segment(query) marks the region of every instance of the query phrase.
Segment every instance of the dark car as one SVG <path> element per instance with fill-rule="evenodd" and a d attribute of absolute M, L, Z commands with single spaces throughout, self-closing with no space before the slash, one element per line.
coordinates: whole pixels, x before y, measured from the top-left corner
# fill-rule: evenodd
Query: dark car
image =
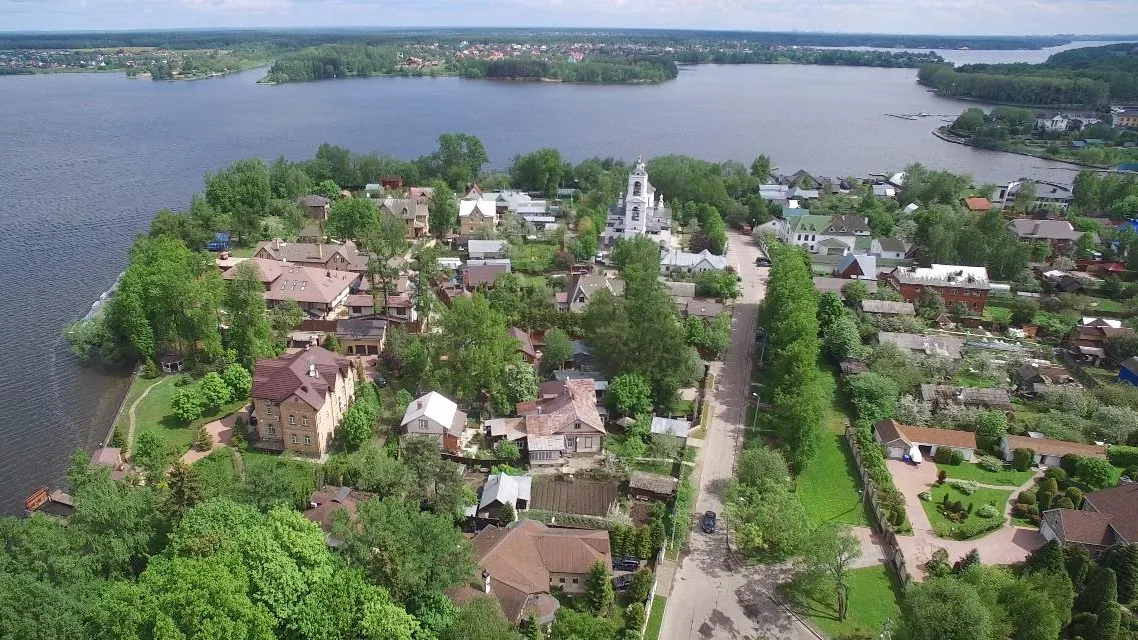
<path fill-rule="evenodd" d="M 622 556 L 614 556 L 612 564 L 614 570 L 635 571 L 639 569 L 640 565 L 639 559 L 634 557 Z"/>
<path fill-rule="evenodd" d="M 763 257 L 759 257 L 756 261 L 756 266 L 761 267 L 768 267 L 772 266 L 771 260 L 767 258 Z"/>
<path fill-rule="evenodd" d="M 716 529 L 717 519 L 717 514 L 713 511 L 707 511 L 703 516 L 701 526 L 702 531 L 709 534 L 714 533 Z"/>
<path fill-rule="evenodd" d="M 375 377 L 375 384 L 380 388 L 386 388 L 388 385 L 388 380 L 383 375 L 379 375 Z"/>
<path fill-rule="evenodd" d="M 612 582 L 614 591 L 621 591 L 627 589 L 631 583 L 632 579 L 632 575 L 624 574 L 613 578 Z"/>

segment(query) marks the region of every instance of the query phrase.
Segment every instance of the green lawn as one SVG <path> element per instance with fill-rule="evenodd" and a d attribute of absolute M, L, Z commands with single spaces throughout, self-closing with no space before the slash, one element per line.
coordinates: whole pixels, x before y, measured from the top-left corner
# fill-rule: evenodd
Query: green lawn
<path fill-rule="evenodd" d="M 797 479 L 796 492 L 810 518 L 816 523 L 837 522 L 851 525 L 868 526 L 869 522 L 859 493 L 856 466 L 845 442 L 844 433 L 848 417 L 840 403 L 841 398 L 834 388 L 835 384 L 832 374 L 826 369 L 822 381 L 830 387 L 832 401 L 826 415 L 826 432 L 817 453 Z"/>
<path fill-rule="evenodd" d="M 1006 465 L 1000 472 L 989 472 L 982 469 L 976 464 L 966 462 L 960 465 L 942 464 L 937 464 L 937 469 L 946 471 L 948 479 L 969 480 L 984 484 L 1014 487 L 1019 487 L 1028 481 L 1033 475 L 1032 471 L 1019 472 Z"/>
<path fill-rule="evenodd" d="M 548 277 L 541 275 L 530 275 L 518 274 L 520 280 L 522 285 L 532 285 L 538 288 L 544 288 L 548 287 Z"/>
<path fill-rule="evenodd" d="M 663 596 L 655 596 L 652 603 L 652 608 L 648 618 L 643 640 L 657 640 L 659 635 L 667 602 L 667 598 Z"/>
<path fill-rule="evenodd" d="M 974 512 L 985 504 L 992 503 L 1000 513 L 992 519 L 1005 520 L 1003 513 L 1012 491 L 986 488 L 980 487 L 970 496 L 964 494 L 947 484 L 931 489 L 932 501 L 920 501 L 929 519 L 934 532 L 940 537 L 952 538 L 952 531 L 957 524 L 949 520 L 937 510 L 937 506 L 947 493 L 950 501 L 959 501 L 967 508 L 971 503 L 973 515 L 969 516 L 968 523 L 978 519 Z"/>
<path fill-rule="evenodd" d="M 848 575 L 848 590 L 849 598 L 846 620 L 837 621 L 836 600 L 833 589 L 799 593 L 792 595 L 812 621 L 830 638 L 846 637 L 859 630 L 871 637 L 877 637 L 883 630 L 886 619 L 898 620 L 899 614 L 900 589 L 888 569 L 883 564 L 871 567 L 851 570 Z"/>
<path fill-rule="evenodd" d="M 179 451 L 188 449 L 198 428 L 206 423 L 231 414 L 240 409 L 248 403 L 247 399 L 242 399 L 228 403 L 217 410 L 204 415 L 187 426 L 171 414 L 170 409 L 173 396 L 179 388 L 175 383 L 179 376 L 167 376 L 159 381 L 139 404 L 135 411 L 135 441 L 144 432 L 156 434 L 171 447 Z M 125 437 L 129 427 L 129 411 L 132 404 L 154 380 L 138 377 L 128 394 L 128 401 L 116 425 Z M 196 381 L 189 384 L 195 385 Z"/>
<path fill-rule="evenodd" d="M 509 255 L 513 264 L 513 270 L 520 273 L 541 274 L 548 270 L 552 266 L 554 254 L 557 250 L 557 246 L 552 244 L 531 243 L 533 244 L 509 245 Z"/>

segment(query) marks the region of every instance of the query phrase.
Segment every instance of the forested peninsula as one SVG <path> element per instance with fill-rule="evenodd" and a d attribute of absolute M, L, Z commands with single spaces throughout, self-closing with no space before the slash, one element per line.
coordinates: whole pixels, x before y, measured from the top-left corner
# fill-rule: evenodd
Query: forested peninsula
<path fill-rule="evenodd" d="M 1112 45 L 1074 49 L 1053 54 L 1042 64 L 972 64 L 955 67 L 949 64 L 929 64 L 921 66 L 918 75 L 918 82 L 935 90 L 938 95 L 993 103 L 1040 107 L 1059 107 L 1104 108 L 1112 103 L 1138 101 L 1138 43 L 1122 43 Z"/>

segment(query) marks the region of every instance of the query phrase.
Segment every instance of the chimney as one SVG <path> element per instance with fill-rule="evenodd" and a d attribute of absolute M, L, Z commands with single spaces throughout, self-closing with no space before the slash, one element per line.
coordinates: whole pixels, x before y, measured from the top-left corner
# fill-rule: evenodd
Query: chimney
<path fill-rule="evenodd" d="M 323 244 L 322 242 L 318 242 L 318 257 L 319 259 L 323 259 Z"/>
<path fill-rule="evenodd" d="M 281 247 L 281 239 L 279 238 L 274 238 L 273 242 L 274 250 L 278 250 L 279 251 Z"/>
<path fill-rule="evenodd" d="M 318 378 L 318 372 L 315 366 L 315 364 L 310 362 L 308 368 L 308 376 L 314 378 Z"/>
<path fill-rule="evenodd" d="M 485 568 L 482 572 L 483 586 L 483 592 L 489 594 L 490 592 L 490 574 Z"/>

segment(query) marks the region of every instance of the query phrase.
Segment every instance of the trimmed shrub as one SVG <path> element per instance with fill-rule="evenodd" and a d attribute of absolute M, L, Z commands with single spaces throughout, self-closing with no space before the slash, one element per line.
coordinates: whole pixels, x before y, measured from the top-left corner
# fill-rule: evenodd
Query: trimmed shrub
<path fill-rule="evenodd" d="M 1044 488 L 1039 490 L 1037 494 L 1037 506 L 1040 511 L 1045 511 L 1051 508 L 1052 502 L 1054 498 L 1055 494 L 1049 490 Z"/>
<path fill-rule="evenodd" d="M 992 472 L 997 472 L 1001 470 L 1004 464 L 998 459 L 991 456 L 982 456 L 977 464 L 978 467 L 985 471 Z"/>
<path fill-rule="evenodd" d="M 1083 497 L 1083 493 L 1081 489 L 1072 485 L 1065 490 L 1065 494 L 1077 508 L 1082 501 Z"/>
<path fill-rule="evenodd" d="M 1065 483 L 1068 479 L 1068 473 L 1062 468 L 1048 468 L 1044 473 L 1044 478 L 1049 479 L 1053 479 L 1060 483 Z"/>
<path fill-rule="evenodd" d="M 947 472 L 944 470 L 939 470 L 937 474 L 937 485 L 943 485 L 947 478 Z"/>
<path fill-rule="evenodd" d="M 1082 456 L 1075 454 L 1067 454 L 1061 458 L 1060 467 L 1067 472 L 1068 476 L 1072 476 L 1077 475 L 1078 463 Z"/>
<path fill-rule="evenodd" d="M 972 519 L 961 523 L 953 527 L 953 538 L 959 540 L 964 540 L 976 537 L 999 528 L 1003 525 L 1003 518 L 990 517 L 992 518 Z"/>
<path fill-rule="evenodd" d="M 946 447 L 938 447 L 934 455 L 935 462 L 941 464 L 959 464 L 953 462 L 953 455 L 954 451 L 950 448 Z"/>
<path fill-rule="evenodd" d="M 950 464 L 955 465 L 961 465 L 964 461 L 964 457 L 963 453 L 953 448 L 950 455 Z"/>
<path fill-rule="evenodd" d="M 923 501 L 931 501 L 932 497 L 931 492 L 927 491 L 924 491 L 917 495 Z"/>
<path fill-rule="evenodd" d="M 1123 472 L 1123 475 L 1127 476 L 1132 480 L 1138 480 L 1138 465 L 1134 465 L 1126 468 Z"/>
<path fill-rule="evenodd" d="M 1113 465 L 1119 467 L 1125 467 L 1138 466 L 1138 447 L 1119 445 L 1112 445 L 1107 448 L 1107 454 L 1109 462 Z"/>
<path fill-rule="evenodd" d="M 979 508 L 976 512 L 976 516 L 983 518 L 990 518 L 998 515 L 998 511 L 993 505 L 989 504 L 985 504 Z"/>
<path fill-rule="evenodd" d="M 1012 464 L 1014 469 L 1018 471 L 1027 471 L 1031 468 L 1034 458 L 1035 452 L 1029 448 L 1016 448 L 1013 452 L 1013 459 Z"/>
<path fill-rule="evenodd" d="M 971 495 L 975 493 L 978 487 L 977 482 L 962 480 L 952 480 L 948 484 L 955 489 L 966 495 Z"/>
<path fill-rule="evenodd" d="M 1061 495 L 1052 500 L 1051 508 L 1074 509 L 1074 505 L 1070 498 L 1065 495 Z"/>

